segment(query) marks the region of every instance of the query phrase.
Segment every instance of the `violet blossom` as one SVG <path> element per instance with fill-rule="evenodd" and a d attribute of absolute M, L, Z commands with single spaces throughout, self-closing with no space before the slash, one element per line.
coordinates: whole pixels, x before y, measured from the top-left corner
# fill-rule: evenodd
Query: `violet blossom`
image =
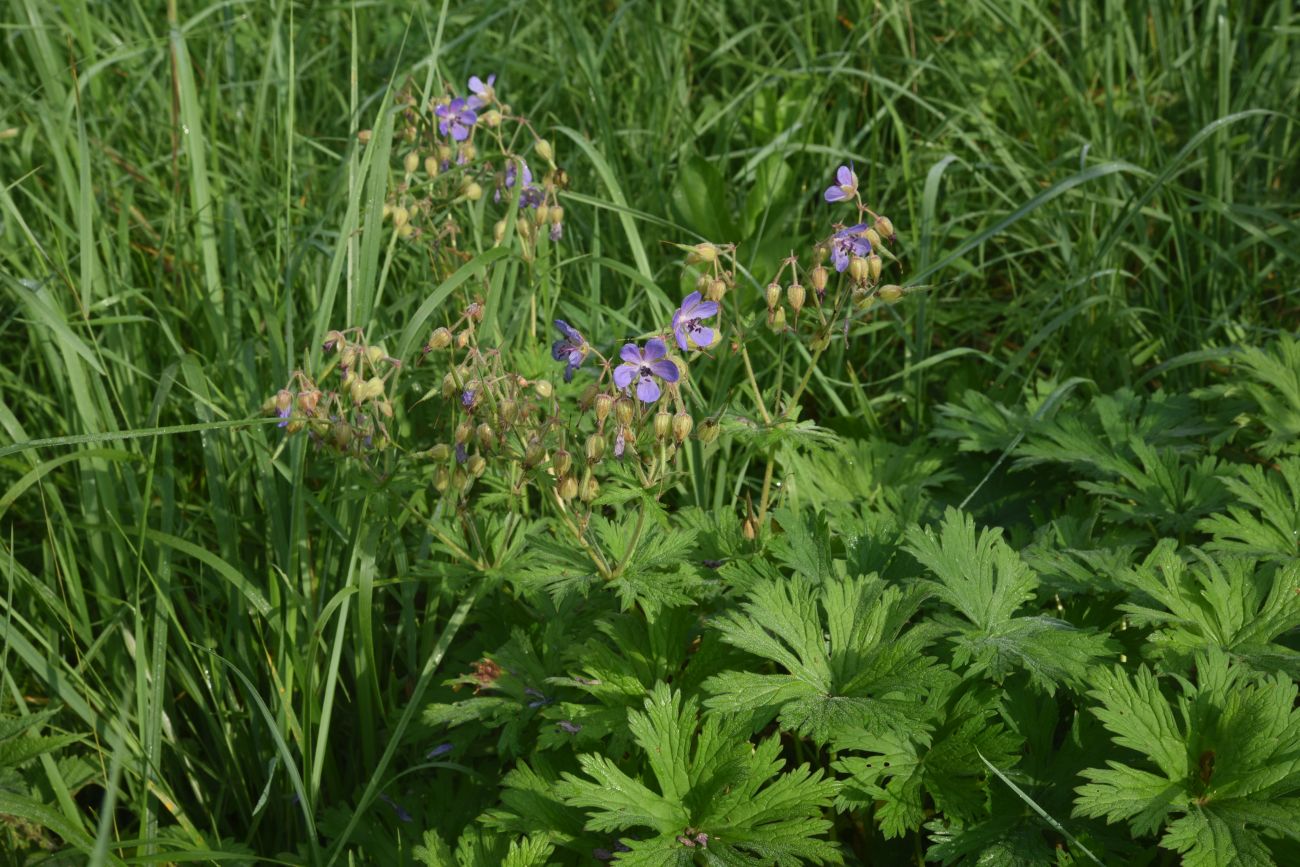
<path fill-rule="evenodd" d="M 719 312 L 718 302 L 703 300 L 701 293 L 697 291 L 686 296 L 681 306 L 674 314 L 672 320 L 672 329 L 679 347 L 684 352 L 689 349 L 688 339 L 698 347 L 706 347 L 713 342 L 714 332 L 712 328 L 702 324 L 702 320 L 711 318 Z"/>
<path fill-rule="evenodd" d="M 496 74 L 490 74 L 485 82 L 476 75 L 469 77 L 468 88 L 474 95 L 468 98 L 468 103 L 471 108 L 476 109 L 489 104 L 495 99 L 494 86 Z"/>
<path fill-rule="evenodd" d="M 620 356 L 624 362 L 614 370 L 613 379 L 617 388 L 627 390 L 636 379 L 636 397 L 644 403 L 653 403 L 661 396 L 661 389 L 656 379 L 671 383 L 678 381 L 680 374 L 676 364 L 667 358 L 667 345 L 658 337 L 649 339 L 643 349 L 630 342 L 621 349 Z"/>
<path fill-rule="evenodd" d="M 842 165 L 837 168 L 836 183 L 825 189 L 824 196 L 826 201 L 832 203 L 849 200 L 855 197 L 857 193 L 858 179 L 851 166 Z"/>
<path fill-rule="evenodd" d="M 563 337 L 552 344 L 552 356 L 557 361 L 566 361 L 564 376 L 565 382 L 571 382 L 574 373 L 584 361 L 589 351 L 589 345 L 582 334 L 563 320 L 558 319 L 553 322 L 555 327 Z"/>
<path fill-rule="evenodd" d="M 858 224 L 838 231 L 832 238 L 830 246 L 832 261 L 837 272 L 842 272 L 846 270 L 852 257 L 860 257 L 868 255 L 871 251 L 871 244 L 862 234 L 868 227 L 864 224 Z"/>
<path fill-rule="evenodd" d="M 452 139 L 459 142 L 467 139 L 473 126 L 477 121 L 477 115 L 473 106 L 468 103 L 466 99 L 458 97 L 447 104 L 439 104 L 435 109 L 435 113 L 439 118 L 439 130 L 442 135 L 450 135 Z"/>

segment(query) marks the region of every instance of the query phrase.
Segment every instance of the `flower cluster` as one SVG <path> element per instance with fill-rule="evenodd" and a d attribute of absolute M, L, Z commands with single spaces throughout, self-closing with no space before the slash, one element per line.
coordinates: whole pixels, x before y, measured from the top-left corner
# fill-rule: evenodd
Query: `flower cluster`
<path fill-rule="evenodd" d="M 534 256 L 540 228 L 553 243 L 563 237 L 564 211 L 557 197 L 567 184 L 567 176 L 555 163 L 553 146 L 534 131 L 527 119 L 517 115 L 498 97 L 495 74 L 483 79 L 476 75 L 469 78 L 466 95 L 449 92 L 422 103 L 407 89 L 397 95 L 401 119 L 395 134 L 404 174 L 384 205 L 384 218 L 390 219 L 398 237 L 413 240 L 428 236 L 451 247 L 461 227 L 455 206 L 480 200 L 486 189 L 493 189 L 493 201 L 497 203 L 517 197 L 519 208 L 530 213 L 516 222 L 526 258 Z M 508 225 L 503 217 L 495 226 L 496 241 L 501 243 Z M 529 155 L 535 166 L 517 149 L 519 140 L 532 143 Z M 362 131 L 361 140 L 369 142 L 371 131 Z M 539 177 L 533 170 L 538 164 L 546 167 Z"/>

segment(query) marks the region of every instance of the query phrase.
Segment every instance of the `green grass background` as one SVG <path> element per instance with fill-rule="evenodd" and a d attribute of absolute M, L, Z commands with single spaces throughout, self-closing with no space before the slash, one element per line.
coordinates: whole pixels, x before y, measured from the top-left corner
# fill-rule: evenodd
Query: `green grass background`
<path fill-rule="evenodd" d="M 549 134 L 573 184 L 566 205 L 572 262 L 530 282 L 519 276 L 492 327 L 504 347 L 532 347 L 554 309 L 610 334 L 661 315 L 680 282 L 680 256 L 663 242 L 736 241 L 754 281 L 828 225 L 819 197 L 835 165 L 852 160 L 872 201 L 895 221 L 908 280 L 930 287 L 896 308 L 848 358 L 837 348 L 813 383 L 810 404 L 819 422 L 867 436 L 920 437 L 935 405 L 973 387 L 1010 402 L 1048 382 L 1083 376 L 1103 390 L 1151 380 L 1196 386 L 1214 349 L 1297 328 L 1299 21 L 1293 2 L 769 2 L 253 2 L 8 0 L 0 14 L 0 366 L 0 713 L 13 718 L 54 710 L 43 730 L 77 740 L 40 760 L 40 798 L 0 788 L 0 849 L 32 851 L 56 834 L 100 864 L 126 856 L 244 847 L 263 855 L 297 850 L 317 863 L 363 860 L 376 838 L 405 852 L 412 834 L 373 796 L 422 755 L 402 742 L 414 691 L 433 677 L 467 605 L 420 585 L 420 548 L 384 542 L 405 521 L 400 492 L 364 488 L 346 473 L 305 485 L 305 447 L 248 420 L 328 328 L 357 324 L 391 345 L 437 282 L 428 265 L 364 230 L 383 160 L 353 142 L 381 113 L 389 87 L 496 72 L 503 96 Z M 460 790 L 442 819 L 452 831 L 484 805 Z M 739 378 L 733 364 L 716 374 L 715 395 Z"/>

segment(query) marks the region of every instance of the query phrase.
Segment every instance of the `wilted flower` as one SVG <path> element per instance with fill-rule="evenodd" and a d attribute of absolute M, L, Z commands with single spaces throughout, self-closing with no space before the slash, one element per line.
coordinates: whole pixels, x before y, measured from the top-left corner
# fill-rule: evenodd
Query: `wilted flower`
<path fill-rule="evenodd" d="M 860 257 L 864 256 L 871 252 L 871 244 L 862 234 L 868 227 L 864 224 L 858 224 L 836 232 L 831 241 L 831 258 L 837 272 L 842 272 L 848 268 L 851 258 L 855 256 Z"/>
<path fill-rule="evenodd" d="M 713 329 L 702 324 L 702 320 L 711 318 L 718 313 L 719 307 L 717 302 L 703 300 L 699 291 L 690 293 L 683 301 L 682 306 L 673 314 L 672 327 L 677 342 L 682 352 L 689 349 L 688 339 L 701 347 L 710 345 L 714 338 Z"/>
<path fill-rule="evenodd" d="M 495 99 L 494 85 L 496 74 L 490 74 L 485 82 L 477 76 L 471 76 L 468 82 L 468 88 L 474 95 L 468 99 L 468 105 L 472 108 L 477 109 L 489 104 Z"/>
<path fill-rule="evenodd" d="M 850 166 L 842 165 L 837 168 L 836 183 L 825 189 L 824 196 L 826 201 L 832 203 L 851 199 L 857 194 L 858 178 Z"/>
<path fill-rule="evenodd" d="M 472 127 L 477 121 L 477 115 L 472 106 L 463 98 L 456 98 L 448 104 L 440 104 L 435 109 L 435 113 L 439 118 L 439 130 L 442 135 L 449 135 L 456 141 L 463 141 L 468 138 Z"/>
<path fill-rule="evenodd" d="M 633 381 L 637 380 L 636 395 L 644 403 L 652 403 L 660 397 L 661 389 L 655 378 L 671 383 L 679 380 L 679 372 L 676 364 L 666 358 L 667 350 L 665 342 L 659 338 L 651 338 L 643 349 L 631 343 L 625 345 L 619 354 L 625 363 L 616 368 L 613 374 L 614 383 L 620 390 L 627 390 Z"/>
<path fill-rule="evenodd" d="M 553 322 L 555 327 L 563 337 L 552 344 L 552 355 L 555 360 L 567 362 L 564 375 L 565 382 L 570 382 L 576 369 L 583 363 L 589 351 L 589 347 L 583 335 L 563 320 L 558 319 Z"/>

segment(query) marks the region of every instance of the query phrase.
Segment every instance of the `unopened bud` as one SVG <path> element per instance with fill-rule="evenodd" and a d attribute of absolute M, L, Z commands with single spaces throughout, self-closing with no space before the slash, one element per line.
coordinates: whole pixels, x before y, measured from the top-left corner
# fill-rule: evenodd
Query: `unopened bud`
<path fill-rule="evenodd" d="M 680 411 L 673 417 L 672 428 L 673 436 L 678 443 L 684 442 L 689 436 L 693 428 L 694 424 L 692 416 L 687 411 Z"/>
<path fill-rule="evenodd" d="M 599 483 L 595 477 L 589 474 L 585 478 L 580 491 L 580 496 L 583 501 L 589 503 L 595 500 L 599 495 L 600 491 L 600 487 Z"/>
<path fill-rule="evenodd" d="M 340 357 L 340 363 L 343 368 L 351 368 L 355 363 L 358 356 L 358 352 L 356 348 L 352 346 L 346 346 L 341 350 Z"/>
<path fill-rule="evenodd" d="M 866 259 L 855 256 L 851 260 L 849 266 L 850 277 L 857 283 L 866 282 L 870 269 Z"/>
<path fill-rule="evenodd" d="M 473 423 L 468 420 L 464 420 L 456 426 L 454 433 L 454 439 L 457 444 L 465 444 L 473 434 L 475 429 Z"/>
<path fill-rule="evenodd" d="M 287 413 L 292 405 L 294 396 L 292 392 L 286 389 L 281 389 L 276 395 L 274 401 L 274 408 L 281 414 Z"/>
<path fill-rule="evenodd" d="M 815 291 L 819 294 L 824 293 L 828 282 L 829 272 L 823 265 L 817 265 L 810 271 L 810 281 Z"/>
<path fill-rule="evenodd" d="M 501 114 L 497 109 L 492 109 L 482 115 L 480 120 L 489 128 L 496 128 L 501 123 Z"/>
<path fill-rule="evenodd" d="M 537 155 L 543 160 L 549 164 L 553 163 L 554 157 L 554 153 L 551 145 L 547 139 L 538 139 L 535 144 L 534 149 Z"/>
<path fill-rule="evenodd" d="M 491 448 L 495 443 L 495 433 L 492 427 L 488 423 L 484 422 L 479 425 L 476 430 L 476 434 L 480 445 L 484 448 Z"/>
<path fill-rule="evenodd" d="M 556 474 L 562 476 L 566 475 L 571 467 L 572 463 L 572 457 L 570 453 L 563 449 L 558 449 L 554 454 L 552 458 L 552 466 Z"/>
<path fill-rule="evenodd" d="M 408 224 L 409 217 L 409 212 L 404 206 L 395 206 L 392 211 L 392 217 L 395 228 L 400 229 Z"/>
<path fill-rule="evenodd" d="M 655 438 L 662 441 L 672 434 L 672 417 L 670 413 L 665 410 L 661 410 L 654 415 L 653 427 Z"/>
<path fill-rule="evenodd" d="M 477 478 L 482 476 L 486 469 L 487 463 L 485 458 L 477 454 L 470 457 L 466 464 L 466 469 L 470 476 Z"/>
<path fill-rule="evenodd" d="M 881 243 L 881 238 L 878 232 L 873 228 L 869 228 L 863 232 L 863 235 L 870 244 L 873 250 Z"/>
<path fill-rule="evenodd" d="M 718 256 L 717 248 L 711 243 L 705 242 L 699 244 L 694 247 L 692 255 L 699 262 L 710 264 L 716 261 Z"/>
<path fill-rule="evenodd" d="M 463 188 L 463 193 L 467 200 L 472 201 L 477 201 L 482 198 L 483 192 L 482 187 L 476 182 L 471 181 Z"/>
<path fill-rule="evenodd" d="M 530 468 L 536 466 L 541 463 L 545 456 L 545 452 L 539 440 L 535 437 L 530 440 L 525 449 L 524 458 L 524 462 L 525 466 Z"/>
<path fill-rule="evenodd" d="M 384 381 L 378 377 L 373 377 L 365 383 L 364 390 L 363 399 L 373 399 L 381 397 L 384 393 L 385 385 Z"/>
<path fill-rule="evenodd" d="M 564 476 L 557 486 L 557 491 L 560 497 L 566 501 L 571 500 L 577 495 L 579 486 L 576 478 L 569 476 Z"/>
<path fill-rule="evenodd" d="M 633 418 L 635 408 L 632 400 L 626 397 L 620 397 L 615 401 L 614 414 L 617 422 L 621 425 L 625 426 L 630 424 Z"/>
<path fill-rule="evenodd" d="M 455 344 L 458 349 L 465 349 L 470 343 L 472 336 L 472 330 L 468 328 L 462 330 L 455 335 Z"/>
<path fill-rule="evenodd" d="M 441 393 L 444 398 L 450 398 L 457 392 L 458 388 L 457 381 L 453 373 L 447 373 L 443 378 L 441 385 Z"/>
<path fill-rule="evenodd" d="M 437 492 L 442 493 L 446 491 L 450 485 L 451 475 L 446 466 L 441 466 L 436 469 L 434 475 L 433 486 Z"/>
<path fill-rule="evenodd" d="M 791 283 L 787 289 L 787 299 L 793 312 L 797 316 L 801 310 L 806 299 L 806 291 L 803 285 L 796 281 Z"/>
<path fill-rule="evenodd" d="M 753 541 L 756 538 L 758 525 L 757 520 L 751 516 L 746 518 L 742 524 L 742 536 L 747 540 Z"/>
<path fill-rule="evenodd" d="M 879 297 L 886 303 L 893 304 L 897 302 L 902 298 L 904 293 L 902 288 L 895 284 L 886 284 L 878 290 Z"/>
<path fill-rule="evenodd" d="M 698 440 L 705 445 L 710 444 L 716 440 L 720 433 L 720 427 L 717 420 L 713 418 L 706 418 L 701 424 L 699 429 L 696 435 Z"/>
<path fill-rule="evenodd" d="M 875 218 L 874 227 L 882 237 L 887 238 L 892 242 L 896 241 L 896 237 L 895 230 L 889 218 L 882 216 Z"/>
<path fill-rule="evenodd" d="M 516 233 L 525 239 L 531 237 L 533 228 L 531 222 L 525 217 L 519 217 L 516 221 Z"/>
<path fill-rule="evenodd" d="M 725 296 L 727 289 L 727 284 L 722 279 L 714 279 L 710 284 L 706 296 L 709 301 L 721 302 Z"/>
<path fill-rule="evenodd" d="M 378 365 L 386 356 L 386 352 L 382 346 L 371 346 L 366 349 L 365 354 L 368 362 L 373 366 Z"/>
<path fill-rule="evenodd" d="M 782 292 L 779 283 L 773 281 L 765 288 L 765 298 L 768 309 L 773 310 L 780 302 Z"/>
<path fill-rule="evenodd" d="M 589 463 L 597 463 L 602 459 L 606 449 L 606 440 L 601 434 L 593 433 L 587 439 L 585 445 L 585 454 Z"/>
<path fill-rule="evenodd" d="M 453 153 L 451 147 L 448 145 L 443 144 L 438 147 L 438 158 L 441 163 L 448 163 L 452 159 Z"/>
<path fill-rule="evenodd" d="M 707 273 L 701 273 L 696 280 L 695 289 L 703 296 L 709 289 L 709 287 L 713 279 L 712 275 Z"/>
<path fill-rule="evenodd" d="M 543 203 L 538 206 L 534 212 L 534 221 L 538 226 L 545 225 L 549 220 L 549 216 L 550 210 L 549 206 Z"/>
<path fill-rule="evenodd" d="M 429 453 L 429 458 L 436 462 L 445 462 L 449 460 L 452 454 L 451 446 L 445 443 L 439 443 L 430 448 Z"/>
<path fill-rule="evenodd" d="M 493 229 L 494 242 L 499 244 L 504 238 L 507 227 L 507 222 L 503 219 L 496 222 Z"/>
<path fill-rule="evenodd" d="M 810 347 L 814 352 L 823 350 L 830 344 L 830 329 L 822 327 L 818 329 L 810 341 Z"/>
<path fill-rule="evenodd" d="M 405 155 L 403 165 L 404 169 L 407 174 L 413 174 L 418 170 L 420 163 L 420 156 L 418 152 L 414 151 L 410 151 Z"/>
<path fill-rule="evenodd" d="M 507 398 L 499 401 L 497 405 L 498 415 L 503 425 L 508 426 L 514 423 L 518 415 L 519 406 L 514 400 Z"/>
<path fill-rule="evenodd" d="M 533 385 L 534 392 L 540 397 L 544 399 L 550 398 L 553 393 L 553 384 L 548 380 L 538 380 Z"/>
<path fill-rule="evenodd" d="M 614 405 L 614 397 L 610 394 L 606 392 L 601 392 L 594 398 L 594 409 L 596 418 L 598 422 L 603 422 L 608 416 Z"/>
<path fill-rule="evenodd" d="M 372 130 L 367 129 L 357 131 L 357 138 L 360 143 L 364 145 L 369 143 L 372 137 Z"/>
<path fill-rule="evenodd" d="M 867 257 L 871 281 L 877 281 L 881 275 L 883 268 L 883 263 L 881 257 L 873 253 Z"/>
<path fill-rule="evenodd" d="M 366 383 L 358 378 L 353 378 L 348 386 L 350 397 L 354 405 L 359 405 L 364 399 Z"/>
<path fill-rule="evenodd" d="M 557 205 L 551 207 L 549 214 L 549 220 L 552 225 L 559 225 L 563 222 L 564 214 L 564 207 Z"/>
<path fill-rule="evenodd" d="M 435 156 L 431 155 L 424 158 L 424 169 L 426 174 L 431 178 L 435 177 L 439 174 L 440 170 L 439 162 Z"/>
<path fill-rule="evenodd" d="M 445 327 L 438 327 L 432 333 L 428 342 L 428 345 L 431 350 L 441 350 L 446 348 L 451 345 L 453 338 L 452 333 Z"/>
<path fill-rule="evenodd" d="M 784 330 L 786 326 L 787 318 L 784 307 L 778 307 L 770 317 L 769 326 L 771 330 L 778 333 Z"/>

